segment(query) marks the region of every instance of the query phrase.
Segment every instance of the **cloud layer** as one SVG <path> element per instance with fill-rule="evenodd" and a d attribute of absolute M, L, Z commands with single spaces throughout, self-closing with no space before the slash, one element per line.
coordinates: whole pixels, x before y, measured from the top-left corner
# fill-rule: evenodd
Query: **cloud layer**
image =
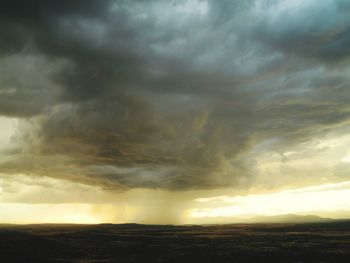
<path fill-rule="evenodd" d="M 18 173 L 49 176 L 115 189 L 156 188 L 175 190 L 206 189 L 229 186 L 243 187 L 253 181 L 255 155 L 270 149 L 282 153 L 292 146 L 324 135 L 330 132 L 344 131 L 350 120 L 349 98 L 350 6 L 346 1 L 327 0 L 322 2 L 314 0 L 302 1 L 279 0 L 271 1 L 201 1 L 197 0 L 177 1 L 21 1 L 13 0 L 4 2 L 0 12 L 0 33 L 5 40 L 0 45 L 0 115 L 22 119 L 22 124 L 14 140 L 14 149 L 1 153 L 0 172 L 5 173 Z"/>

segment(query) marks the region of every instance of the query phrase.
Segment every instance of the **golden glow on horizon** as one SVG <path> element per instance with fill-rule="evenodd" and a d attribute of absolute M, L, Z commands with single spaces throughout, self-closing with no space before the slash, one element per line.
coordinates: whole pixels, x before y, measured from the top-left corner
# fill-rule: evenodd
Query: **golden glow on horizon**
<path fill-rule="evenodd" d="M 87 224 L 110 223 L 125 223 L 129 222 L 153 224 L 165 223 L 180 224 L 200 224 L 208 220 L 212 223 L 222 223 L 222 219 L 228 219 L 224 222 L 244 222 L 243 218 L 251 218 L 257 216 L 270 216 L 288 214 L 296 214 L 305 215 L 309 214 L 323 216 L 326 212 L 335 214 L 337 218 L 344 218 L 350 213 L 350 181 L 340 183 L 326 184 L 265 194 L 255 194 L 236 196 L 229 196 L 225 195 L 207 198 L 197 198 L 175 212 L 180 218 L 172 222 L 171 206 L 160 212 L 159 205 L 147 206 L 147 200 L 144 204 L 135 202 L 131 205 L 121 204 L 109 204 L 59 203 L 44 204 L 32 203 L 16 203 L 6 202 L 0 203 L 0 223 L 17 223 L 21 224 L 32 223 L 76 223 Z M 344 212 L 348 213 L 344 217 Z"/>
<path fill-rule="evenodd" d="M 19 224 L 38 223 L 72 223 L 89 224 L 93 224 L 102 223 L 101 219 L 95 214 L 93 212 L 90 205 L 86 204 L 31 204 L 9 203 L 0 203 L 0 222 L 5 223 L 15 223 Z"/>
<path fill-rule="evenodd" d="M 189 217 L 197 218 L 216 217 L 256 216 L 269 216 L 294 213 L 298 214 L 309 213 L 315 214 L 320 211 L 333 211 L 350 210 L 350 203 L 347 201 L 350 200 L 350 181 L 346 182 L 336 183 L 283 191 L 267 194 L 252 195 L 231 197 L 227 196 L 221 196 L 209 198 L 200 198 L 195 201 L 202 203 L 207 203 L 208 208 L 192 209 L 189 214 Z"/>

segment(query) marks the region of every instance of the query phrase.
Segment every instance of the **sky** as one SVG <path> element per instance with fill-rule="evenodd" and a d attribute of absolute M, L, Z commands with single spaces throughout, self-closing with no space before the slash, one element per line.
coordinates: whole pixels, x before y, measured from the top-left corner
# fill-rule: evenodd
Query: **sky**
<path fill-rule="evenodd" d="M 250 217 L 290 214 L 313 215 L 330 218 L 350 218 L 350 37 L 350 2 L 345 0 L 221 0 L 150 0 L 146 1 L 106 0 L 60 0 L 4 0 L 0 12 L 0 169 L 0 223 L 119 223 L 130 222 L 160 224 L 193 224 L 243 221 Z"/>

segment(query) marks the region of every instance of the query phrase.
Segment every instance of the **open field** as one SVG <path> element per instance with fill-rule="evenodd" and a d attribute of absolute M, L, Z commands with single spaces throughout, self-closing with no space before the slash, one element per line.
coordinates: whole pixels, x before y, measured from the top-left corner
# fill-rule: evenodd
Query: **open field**
<path fill-rule="evenodd" d="M 146 225 L 130 224 L 115 225 L 111 224 L 89 225 L 0 225 L 0 248 L 1 262 L 128 262 L 350 262 L 350 221 L 335 221 L 335 222 L 301 224 L 245 224 L 225 225 L 191 226 Z"/>

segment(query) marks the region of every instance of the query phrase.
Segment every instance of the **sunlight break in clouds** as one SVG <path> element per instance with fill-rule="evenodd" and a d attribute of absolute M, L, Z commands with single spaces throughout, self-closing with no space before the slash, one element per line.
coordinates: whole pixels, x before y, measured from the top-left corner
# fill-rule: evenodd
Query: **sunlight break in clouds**
<path fill-rule="evenodd" d="M 286 190 L 278 192 L 267 194 L 252 195 L 231 197 L 227 196 L 223 196 L 207 198 L 200 198 L 195 201 L 205 203 L 210 208 L 194 209 L 190 211 L 189 216 L 195 218 L 218 217 L 227 217 L 258 216 L 267 215 L 271 216 L 276 215 L 291 214 L 313 214 L 317 215 L 321 212 L 350 211 L 350 203 L 347 201 L 350 200 L 350 181 L 346 182 L 322 185 L 290 190 Z"/>

